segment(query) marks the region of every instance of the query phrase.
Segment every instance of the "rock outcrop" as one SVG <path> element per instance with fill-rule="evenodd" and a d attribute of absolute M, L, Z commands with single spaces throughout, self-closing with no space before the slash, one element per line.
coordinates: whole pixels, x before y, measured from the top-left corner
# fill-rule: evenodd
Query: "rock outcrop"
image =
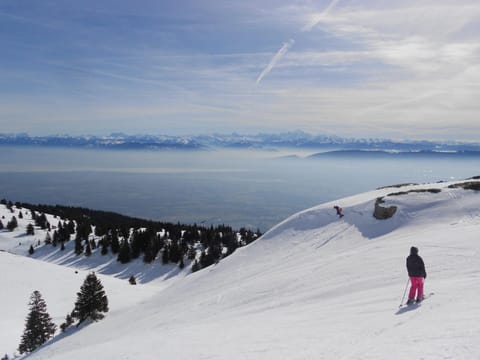
<path fill-rule="evenodd" d="M 390 218 L 394 215 L 397 210 L 397 206 L 394 206 L 384 207 L 380 205 L 384 203 L 384 200 L 381 198 L 377 198 L 376 202 L 375 203 L 375 207 L 373 215 L 376 219 L 383 220 Z"/>

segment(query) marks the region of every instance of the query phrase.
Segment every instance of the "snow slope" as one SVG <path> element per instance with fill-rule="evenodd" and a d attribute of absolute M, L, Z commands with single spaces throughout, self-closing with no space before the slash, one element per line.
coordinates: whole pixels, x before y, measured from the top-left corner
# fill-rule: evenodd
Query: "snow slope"
<path fill-rule="evenodd" d="M 378 190 L 318 206 L 294 215 L 272 229 L 260 239 L 214 266 L 190 275 L 155 292 L 141 290 L 155 288 L 154 284 L 125 288 L 125 302 L 111 306 L 111 311 L 103 321 L 84 327 L 69 336 L 55 339 L 26 358 L 31 359 L 84 359 L 89 356 L 100 359 L 151 359 L 156 358 L 189 359 L 480 359 L 480 309 L 478 284 L 480 275 L 479 249 L 480 211 L 480 192 L 448 188 L 449 182 Z M 412 244 L 418 247 L 427 267 L 426 293 L 436 293 L 418 307 L 398 308 L 407 281 L 405 259 Z M 440 193 L 418 192 L 386 197 L 384 206 L 394 205 L 399 208 L 393 218 L 386 220 L 375 220 L 372 215 L 376 198 L 390 193 L 424 188 L 440 188 Z M 9 285 L 15 297 L 20 283 L 31 281 L 22 273 L 10 275 L 16 280 Z M 45 296 L 49 308 L 62 306 L 64 300 L 51 294 Z M 337 204 L 343 207 L 345 216 L 340 220 L 332 207 Z M 33 260 L 28 260 L 33 264 L 24 265 L 25 270 L 39 271 Z M 9 327 L 1 322 L 1 334 L 8 332 Z M 0 253 L 2 266 L 5 258 L 14 256 Z M 123 291 L 124 280 L 114 291 Z M 9 269 L 19 266 L 12 263 Z"/>
<path fill-rule="evenodd" d="M 62 266 L 47 263 L 5 252 L 0 252 L 0 271 L 1 275 L 0 284 L 3 290 L 0 304 L 0 349 L 3 353 L 12 354 L 17 348 L 24 329 L 25 322 L 28 312 L 28 304 L 33 290 L 39 290 L 47 304 L 47 310 L 57 325 L 63 323 L 66 315 L 72 311 L 76 300 L 76 296 L 89 271 L 75 270 Z M 157 287 L 150 286 L 134 287 L 129 285 L 127 281 L 117 279 L 113 277 L 100 275 L 99 277 L 104 287 L 109 299 L 112 314 L 134 306 L 158 291 Z"/>

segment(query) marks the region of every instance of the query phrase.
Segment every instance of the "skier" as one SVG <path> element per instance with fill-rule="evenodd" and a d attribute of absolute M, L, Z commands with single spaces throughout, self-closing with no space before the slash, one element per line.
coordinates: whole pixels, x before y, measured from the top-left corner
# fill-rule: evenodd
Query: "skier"
<path fill-rule="evenodd" d="M 410 278 L 411 284 L 407 305 L 413 304 L 415 301 L 415 295 L 417 295 L 416 302 L 419 303 L 424 300 L 424 295 L 423 290 L 424 280 L 427 275 L 425 270 L 425 266 L 422 258 L 418 254 L 418 248 L 412 246 L 410 249 L 410 255 L 406 258 L 406 263 L 408 274 Z"/>
<path fill-rule="evenodd" d="M 344 216 L 342 212 L 343 210 L 342 208 L 336 205 L 334 207 L 336 210 L 337 214 L 341 219 Z"/>

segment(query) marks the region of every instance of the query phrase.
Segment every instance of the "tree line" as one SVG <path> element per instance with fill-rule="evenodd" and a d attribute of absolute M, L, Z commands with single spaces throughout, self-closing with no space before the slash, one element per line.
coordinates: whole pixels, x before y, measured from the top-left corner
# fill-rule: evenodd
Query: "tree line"
<path fill-rule="evenodd" d="M 193 225 L 146 220 L 127 216 L 112 212 L 102 211 L 78 207 L 72 207 L 57 205 L 36 205 L 18 202 L 14 204 L 10 201 L 0 200 L 3 204 L 13 211 L 13 206 L 30 210 L 32 219 L 36 226 L 47 231 L 45 243 L 64 250 L 66 242 L 73 240 L 75 254 L 89 256 L 98 248 L 102 255 L 114 254 L 119 262 L 126 264 L 133 260 L 140 258 L 146 263 L 150 263 L 158 259 L 164 264 L 176 264 L 181 268 L 185 267 L 187 260 L 191 265 L 191 270 L 195 271 L 213 264 L 233 253 L 237 248 L 247 245 L 262 235 L 259 230 L 255 231 L 245 228 L 236 231 L 227 225 L 209 226 Z M 50 214 L 60 219 L 54 227 L 49 223 L 45 214 Z M 29 235 L 34 235 L 33 226 L 29 225 L 26 230 Z M 30 252 L 34 251 L 32 246 Z"/>

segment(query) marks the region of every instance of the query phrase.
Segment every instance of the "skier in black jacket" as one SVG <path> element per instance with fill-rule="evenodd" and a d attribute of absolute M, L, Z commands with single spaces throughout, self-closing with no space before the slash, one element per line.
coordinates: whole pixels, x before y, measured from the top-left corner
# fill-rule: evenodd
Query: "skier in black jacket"
<path fill-rule="evenodd" d="M 416 302 L 419 303 L 424 299 L 423 286 L 424 280 L 426 276 L 425 266 L 422 258 L 418 254 L 418 248 L 412 246 L 410 250 L 410 254 L 406 260 L 406 264 L 408 272 L 411 282 L 411 286 L 408 299 L 407 304 L 413 304 L 415 301 L 415 295 L 417 295 Z"/>

